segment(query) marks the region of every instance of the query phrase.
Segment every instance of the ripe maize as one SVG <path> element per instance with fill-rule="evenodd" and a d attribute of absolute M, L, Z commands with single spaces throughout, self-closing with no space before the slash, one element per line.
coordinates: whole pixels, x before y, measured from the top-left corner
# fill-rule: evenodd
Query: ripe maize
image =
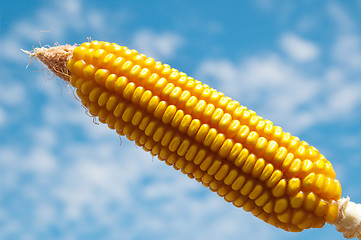
<path fill-rule="evenodd" d="M 276 126 L 222 93 L 204 84 L 169 66 L 128 48 L 107 42 L 93 41 L 68 50 L 62 75 L 56 70 L 57 74 L 71 83 L 83 104 L 93 116 L 97 116 L 101 122 L 106 124 L 120 135 L 124 136 L 169 165 L 201 183 L 237 207 L 241 207 L 266 222 L 287 231 L 296 232 L 315 227 L 322 227 L 326 222 L 333 223 L 339 216 L 339 200 L 341 196 L 341 186 L 330 162 L 314 147 Z M 46 60 L 42 59 L 44 54 L 35 52 L 36 57 L 47 64 Z M 56 60 L 64 63 L 64 59 Z"/>

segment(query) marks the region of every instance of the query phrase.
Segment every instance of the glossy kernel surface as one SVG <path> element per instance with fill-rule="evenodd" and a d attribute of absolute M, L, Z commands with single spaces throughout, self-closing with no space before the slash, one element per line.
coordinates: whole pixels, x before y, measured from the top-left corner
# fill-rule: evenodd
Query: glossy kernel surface
<path fill-rule="evenodd" d="M 331 164 L 317 149 L 289 133 L 285 132 L 279 127 L 221 93 L 179 71 L 135 51 L 115 44 L 95 41 L 89 43 L 85 43 L 74 49 L 73 56 L 67 66 L 71 73 L 70 83 L 77 89 L 76 93 L 90 113 L 119 134 L 125 136 L 167 164 L 200 182 L 237 207 L 241 207 L 266 222 L 288 231 L 300 231 L 312 227 L 322 227 L 325 222 L 333 222 L 337 217 L 337 201 L 341 196 L 341 188 Z"/>

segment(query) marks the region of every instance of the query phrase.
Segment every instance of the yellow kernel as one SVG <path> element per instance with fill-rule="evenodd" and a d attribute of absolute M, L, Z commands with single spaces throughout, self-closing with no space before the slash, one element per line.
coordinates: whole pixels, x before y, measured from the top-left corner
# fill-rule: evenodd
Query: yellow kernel
<path fill-rule="evenodd" d="M 271 165 L 270 163 L 266 165 L 261 174 L 259 177 L 259 178 L 261 181 L 265 181 L 269 179 L 269 178 L 272 174 L 274 172 L 274 168 L 272 164 Z"/>
<path fill-rule="evenodd" d="M 163 137 L 165 133 L 165 128 L 161 126 L 159 127 L 158 127 L 153 136 L 153 140 L 156 142 L 160 142 Z"/>
<path fill-rule="evenodd" d="M 218 188 L 217 193 L 220 197 L 224 197 L 229 191 L 228 188 L 222 185 L 220 185 L 222 186 Z M 219 184 L 218 182 L 217 184 Z"/>
<path fill-rule="evenodd" d="M 183 141 L 178 137 L 174 137 L 170 142 L 169 146 L 169 150 L 172 152 L 176 152 L 176 151 L 181 143 Z"/>
<path fill-rule="evenodd" d="M 123 94 L 122 93 L 124 89 L 127 85 L 128 83 L 128 79 L 125 77 L 119 77 L 116 81 L 114 85 L 114 91 L 119 94 Z"/>
<path fill-rule="evenodd" d="M 302 185 L 304 189 L 310 189 L 313 185 L 315 181 L 316 175 L 313 171 L 312 173 L 308 174 L 302 181 Z"/>
<path fill-rule="evenodd" d="M 99 49 L 97 50 L 96 50 L 93 56 L 93 61 L 94 65 L 100 66 L 101 64 L 102 66 L 102 62 L 104 58 L 107 54 L 107 52 L 103 49 Z"/>
<path fill-rule="evenodd" d="M 81 88 L 81 92 L 86 95 L 88 94 L 94 89 L 95 85 L 93 81 L 86 81 L 82 84 Z"/>
<path fill-rule="evenodd" d="M 304 221 L 305 217 L 306 219 L 307 213 L 306 214 L 305 210 L 301 209 L 298 209 L 294 210 L 291 222 L 294 224 L 299 224 Z"/>
<path fill-rule="evenodd" d="M 279 170 L 275 170 L 267 181 L 266 183 L 267 187 L 272 188 L 279 182 L 283 175 L 281 171 Z"/>
<path fill-rule="evenodd" d="M 253 189 L 251 193 L 250 193 L 248 197 L 253 200 L 260 196 L 261 192 L 262 194 L 263 189 L 262 185 L 258 184 L 253 188 Z"/>
<path fill-rule="evenodd" d="M 96 71 L 94 66 L 92 65 L 86 65 L 86 66 L 83 70 L 83 74 L 84 78 L 85 78 L 89 80 L 93 79 L 94 76 Z"/>
<path fill-rule="evenodd" d="M 161 119 L 165 111 L 168 106 L 167 102 L 166 101 L 162 101 L 160 102 L 159 102 L 153 113 L 154 117 L 159 118 L 157 119 Z"/>
<path fill-rule="evenodd" d="M 293 208 L 300 208 L 303 204 L 304 199 L 305 195 L 301 190 L 300 192 L 299 192 L 295 195 L 290 198 L 290 203 Z"/>
<path fill-rule="evenodd" d="M 311 193 L 308 193 L 305 197 L 303 205 L 306 210 L 312 211 L 316 206 L 318 198 L 317 197 L 313 192 L 309 192 Z"/>
<path fill-rule="evenodd" d="M 215 152 L 218 152 L 219 149 L 221 145 L 222 145 L 226 138 L 224 134 L 217 134 L 216 138 L 215 138 L 210 147 L 211 150 Z"/>
<path fill-rule="evenodd" d="M 95 88 L 90 92 L 89 96 L 89 100 L 93 102 L 97 101 L 99 97 L 99 96 L 101 93 L 101 89 L 99 88 Z"/>
<path fill-rule="evenodd" d="M 197 133 L 195 137 L 194 138 L 196 141 L 200 143 L 203 142 L 206 136 L 210 130 L 210 126 L 207 124 L 202 124 Z"/>
<path fill-rule="evenodd" d="M 337 219 L 339 210 L 338 211 L 338 206 L 337 202 L 333 201 L 330 205 L 326 214 L 325 218 L 326 222 L 331 223 L 335 221 Z"/>
<path fill-rule="evenodd" d="M 125 102 L 122 102 L 118 103 L 118 104 L 114 110 L 114 112 L 113 112 L 116 117 L 120 117 L 123 113 L 124 110 L 126 106 Z"/>
<path fill-rule="evenodd" d="M 323 189 L 326 182 L 326 177 L 322 174 L 316 174 L 314 187 L 315 192 L 321 192 Z"/>
<path fill-rule="evenodd" d="M 145 131 L 144 131 L 147 136 L 149 136 L 153 135 L 157 127 L 157 122 L 155 121 L 151 121 L 146 128 Z M 125 114 L 125 111 L 124 112 Z M 124 114 L 123 115 L 124 117 Z"/>
<path fill-rule="evenodd" d="M 85 67 L 86 67 L 86 63 L 82 60 L 79 60 L 75 62 L 72 68 L 74 73 L 78 76 L 81 77 L 83 76 L 83 72 Z"/>
<path fill-rule="evenodd" d="M 234 206 L 238 207 L 242 207 L 244 204 L 248 199 L 248 198 L 243 196 L 239 196 L 233 203 Z"/>
<path fill-rule="evenodd" d="M 145 89 L 142 87 L 136 87 L 132 95 L 131 100 L 134 104 L 138 104 L 138 103 L 141 99 L 144 93 L 145 93 Z"/>
<path fill-rule="evenodd" d="M 221 164 L 221 161 L 217 160 L 215 160 L 209 168 L 207 172 L 209 175 L 213 176 L 218 170 L 221 166 L 222 162 Z"/>
<path fill-rule="evenodd" d="M 292 152 L 296 150 L 299 145 L 300 141 L 300 139 L 298 137 L 292 136 L 287 148 L 288 148 L 290 152 Z"/>
<path fill-rule="evenodd" d="M 268 121 L 264 129 L 264 133 L 267 135 L 271 135 L 273 131 L 273 123 L 267 120 L 264 121 Z"/>
<path fill-rule="evenodd" d="M 246 180 L 246 178 L 245 177 L 241 175 L 242 176 L 237 177 L 237 178 L 233 183 L 231 187 L 232 187 L 232 189 L 236 191 L 240 189 L 244 184 Z"/>
<path fill-rule="evenodd" d="M 278 198 L 278 200 L 277 198 L 275 202 L 274 209 L 275 213 L 279 213 L 278 214 L 283 212 L 284 211 L 288 208 L 288 200 L 285 198 Z"/>
<path fill-rule="evenodd" d="M 131 83 L 128 83 L 124 90 L 122 96 L 123 94 L 124 99 L 129 100 L 131 99 L 134 92 L 136 88 L 136 86 L 133 82 L 129 82 Z"/>
<path fill-rule="evenodd" d="M 276 197 L 278 198 L 279 197 L 283 196 L 285 194 L 286 188 L 287 183 L 285 179 L 281 179 L 283 180 L 280 180 L 277 184 L 272 190 L 272 194 Z"/>
<path fill-rule="evenodd" d="M 172 120 L 177 110 L 177 108 L 173 105 L 169 105 L 165 111 L 162 117 L 162 122 L 165 124 L 169 124 Z"/>
<path fill-rule="evenodd" d="M 313 164 L 312 161 L 311 161 L 307 159 L 303 161 L 300 173 L 301 173 L 302 176 L 306 176 L 312 169 L 313 168 Z"/>
<path fill-rule="evenodd" d="M 232 169 L 228 174 L 226 178 L 225 177 L 224 182 L 226 185 L 230 185 L 234 182 L 238 175 L 238 171 L 234 169 Z"/>
<path fill-rule="evenodd" d="M 248 196 L 253 189 L 254 187 L 254 181 L 250 179 L 249 179 L 242 188 L 241 190 L 241 194 L 244 196 Z"/>
<path fill-rule="evenodd" d="M 300 145 L 295 153 L 295 157 L 297 158 L 301 158 L 301 159 L 305 157 L 307 150 L 307 148 L 305 146 L 301 145 Z"/>
<path fill-rule="evenodd" d="M 279 220 L 283 223 L 284 223 L 288 224 L 291 220 L 292 216 L 292 211 L 293 210 L 289 209 L 287 210 L 282 213 L 277 215 L 278 220 Z M 292 226 L 291 224 L 290 226 Z"/>
<path fill-rule="evenodd" d="M 322 199 L 321 198 L 317 205 L 314 211 L 317 216 L 322 217 L 326 214 L 328 207 L 328 202 Z"/>
<path fill-rule="evenodd" d="M 116 57 L 115 55 L 110 53 L 111 54 L 107 54 L 104 58 L 102 63 L 102 67 L 109 69 L 112 65 L 113 61 L 117 58 Z"/>
<path fill-rule="evenodd" d="M 280 166 L 286 157 L 288 152 L 287 153 L 287 149 L 285 147 L 281 147 L 279 148 L 278 148 L 274 157 L 273 162 L 276 166 Z"/>
<path fill-rule="evenodd" d="M 236 191 L 231 191 L 226 195 L 224 196 L 226 197 L 224 197 L 226 201 L 231 202 L 235 201 L 239 195 Z"/>
<path fill-rule="evenodd" d="M 278 148 L 278 143 L 276 141 L 272 140 L 268 142 L 264 155 L 264 158 L 268 160 L 271 160 L 274 156 Z"/>
<path fill-rule="evenodd" d="M 301 182 L 299 178 L 292 178 L 288 181 L 287 188 L 287 193 L 290 195 L 292 195 L 300 190 L 301 186 Z"/>
<path fill-rule="evenodd" d="M 206 171 L 207 171 L 207 170 L 211 165 L 213 161 L 213 158 L 209 156 L 207 156 L 201 164 L 200 166 L 201 170 Z M 208 173 L 207 175 L 209 176 Z"/>
<path fill-rule="evenodd" d="M 190 124 L 187 131 L 187 135 L 191 137 L 193 137 L 198 131 L 201 125 L 201 122 L 197 119 L 193 119 Z"/>
<path fill-rule="evenodd" d="M 271 200 L 269 201 L 264 205 L 263 210 L 268 213 L 272 213 L 274 208 L 274 202 L 275 201 Z"/>
<path fill-rule="evenodd" d="M 253 210 L 254 210 L 255 206 L 253 202 L 249 200 L 247 201 L 246 201 L 242 207 L 244 211 L 249 212 Z"/>
<path fill-rule="evenodd" d="M 260 207 L 261 207 L 269 200 L 270 196 L 270 194 L 266 191 L 255 200 L 255 204 Z"/>
<path fill-rule="evenodd" d="M 196 105 L 192 111 L 192 112 L 196 118 L 200 117 L 203 113 L 206 108 L 207 104 L 206 101 L 202 100 L 199 100 Z"/>
<path fill-rule="evenodd" d="M 204 140 L 203 139 L 203 144 L 208 147 L 209 146 L 212 144 L 217 135 L 218 131 L 216 129 L 212 128 L 208 131 L 208 132 Z"/>
<path fill-rule="evenodd" d="M 137 110 L 139 111 L 136 111 L 134 115 L 132 120 L 132 124 L 135 126 L 138 126 L 141 122 L 144 117 L 144 115 L 141 111 Z"/>
<path fill-rule="evenodd" d="M 109 111 L 113 111 L 115 108 L 119 100 L 119 98 L 117 96 L 113 95 L 111 95 L 108 100 L 106 104 L 106 109 Z"/>
<path fill-rule="evenodd" d="M 177 151 L 177 153 L 178 155 L 183 157 L 186 153 L 188 150 L 191 143 L 188 139 L 184 139 L 186 140 L 183 140 Z"/>
<path fill-rule="evenodd" d="M 288 132 L 284 132 L 281 140 L 281 145 L 283 146 L 287 146 L 291 140 L 291 136 L 293 136 Z"/>
<path fill-rule="evenodd" d="M 186 154 L 185 157 L 186 160 L 191 161 L 194 159 L 199 149 L 197 145 L 192 144 L 189 149 L 188 149 Z"/>
<path fill-rule="evenodd" d="M 275 126 L 274 128 L 273 137 L 278 141 L 282 138 L 283 132 L 282 128 L 278 126 Z"/>
<path fill-rule="evenodd" d="M 263 153 L 266 149 L 268 142 L 266 138 L 262 137 L 259 137 L 255 145 L 255 151 L 258 155 L 262 155 Z"/>
<path fill-rule="evenodd" d="M 194 159 L 194 163 L 197 165 L 199 165 L 204 159 L 206 155 L 206 151 L 204 149 L 200 149 L 197 153 Z"/>
<path fill-rule="evenodd" d="M 256 162 L 255 165 L 252 170 L 252 176 L 256 177 L 257 179 L 260 176 L 265 166 L 265 160 L 263 158 L 259 158 Z"/>
<path fill-rule="evenodd" d="M 188 113 L 192 113 L 192 111 L 198 102 L 198 99 L 194 96 L 193 96 L 189 98 L 185 104 L 185 106 L 184 107 L 186 112 Z"/>
<path fill-rule="evenodd" d="M 219 122 L 218 125 L 220 129 L 221 130 L 222 130 L 229 126 L 232 120 L 232 116 L 230 114 L 226 113 L 225 113 Z"/>
<path fill-rule="evenodd" d="M 229 166 L 226 164 L 224 164 L 218 171 L 215 175 L 216 176 L 214 176 L 216 180 L 220 181 L 224 179 L 227 175 L 229 171 Z"/>
<path fill-rule="evenodd" d="M 251 131 L 248 136 L 246 140 L 247 147 L 248 146 L 252 147 L 255 146 L 259 137 L 258 133 L 254 131 Z"/>
<path fill-rule="evenodd" d="M 223 143 L 219 150 L 218 154 L 222 157 L 226 158 L 229 154 L 229 153 L 231 150 L 233 146 L 234 145 L 232 140 L 230 139 L 226 139 Z"/>
<path fill-rule="evenodd" d="M 288 153 L 286 157 L 282 163 L 282 168 L 285 172 L 288 171 L 289 168 L 292 162 L 293 162 L 294 156 L 292 153 Z"/>
<path fill-rule="evenodd" d="M 293 161 L 290 166 L 288 170 L 288 173 L 291 175 L 295 175 L 300 171 L 302 163 L 300 159 L 296 158 L 298 159 L 293 160 Z"/>
<path fill-rule="evenodd" d="M 99 97 L 98 102 L 99 106 L 103 107 L 107 102 L 110 96 L 110 93 L 105 91 L 101 93 Z"/>
<path fill-rule="evenodd" d="M 181 95 L 178 99 L 178 104 L 181 106 L 183 106 L 188 100 L 191 96 L 191 93 L 188 91 L 183 91 Z"/>
<path fill-rule="evenodd" d="M 303 229 L 308 229 L 312 227 L 313 221 L 314 216 L 310 213 L 308 213 L 303 220 L 299 223 L 298 224 L 299 227 Z"/>
<path fill-rule="evenodd" d="M 177 111 L 174 116 L 171 122 L 171 126 L 175 128 L 179 128 L 178 127 L 184 116 L 185 115 L 183 111 L 181 110 L 177 110 Z"/>
<path fill-rule="evenodd" d="M 248 174 L 251 173 L 252 170 L 255 164 L 257 159 L 256 160 L 256 156 L 254 154 L 250 154 L 247 158 L 245 162 L 242 167 L 242 170 L 243 172 Z"/>
<path fill-rule="evenodd" d="M 222 109 L 220 108 L 216 108 L 211 118 L 210 123 L 214 125 L 215 126 L 220 120 L 224 113 Z"/>
<path fill-rule="evenodd" d="M 86 49 L 84 46 L 79 46 L 75 48 L 74 47 L 73 54 L 73 59 L 80 59 L 84 58 L 84 56 Z"/>
<path fill-rule="evenodd" d="M 229 160 L 232 161 L 237 157 L 243 148 L 242 144 L 238 143 L 235 143 L 230 151 L 228 157 Z"/>
<path fill-rule="evenodd" d="M 246 139 L 249 134 L 250 129 L 249 128 L 248 126 L 244 125 L 239 129 L 239 130 L 235 137 L 235 140 L 238 142 L 243 143 L 245 139 Z"/>
<path fill-rule="evenodd" d="M 236 134 L 239 129 L 241 124 L 240 123 L 238 120 L 232 120 L 230 124 L 229 124 L 227 129 L 226 131 L 226 135 L 230 137 L 231 138 L 233 138 Z"/>
<path fill-rule="evenodd" d="M 247 149 L 243 148 L 235 160 L 234 165 L 235 163 L 235 166 L 239 167 L 243 166 L 244 162 L 245 162 L 249 155 L 249 151 Z"/>
<path fill-rule="evenodd" d="M 212 104 L 207 104 L 207 105 L 203 113 L 202 120 L 207 121 L 209 120 L 207 119 L 210 119 L 212 115 L 215 110 L 215 106 Z"/>

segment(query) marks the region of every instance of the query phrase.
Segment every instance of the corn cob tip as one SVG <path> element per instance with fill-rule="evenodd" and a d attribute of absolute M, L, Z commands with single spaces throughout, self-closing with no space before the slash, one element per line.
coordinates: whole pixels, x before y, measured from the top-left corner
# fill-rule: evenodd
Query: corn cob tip
<path fill-rule="evenodd" d="M 22 51 L 30 55 L 30 60 L 34 57 L 39 60 L 45 65 L 57 76 L 67 81 L 70 81 L 70 73 L 67 67 L 67 63 L 72 57 L 73 51 L 76 46 L 67 44 L 68 45 L 60 45 L 52 47 L 42 47 L 36 48 L 31 52 L 23 50 Z"/>
<path fill-rule="evenodd" d="M 353 202 L 351 202 L 349 197 L 345 198 L 343 198 L 339 200 L 338 201 L 338 205 L 339 211 L 338 216 L 334 223 L 333 223 L 338 231 L 342 233 L 343 233 L 344 237 L 349 239 L 352 238 L 356 238 L 361 239 L 361 204 L 357 204 Z"/>

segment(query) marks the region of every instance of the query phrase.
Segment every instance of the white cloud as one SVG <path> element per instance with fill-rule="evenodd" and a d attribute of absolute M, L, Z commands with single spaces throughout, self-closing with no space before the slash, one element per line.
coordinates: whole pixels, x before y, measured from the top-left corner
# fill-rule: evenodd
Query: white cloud
<path fill-rule="evenodd" d="M 0 83 L 0 102 L 7 105 L 11 106 L 18 105 L 24 102 L 25 98 L 26 98 L 24 86 L 18 83 Z"/>
<path fill-rule="evenodd" d="M 360 70 L 361 68 L 361 40 L 359 36 L 351 34 L 343 34 L 345 35 L 340 35 L 336 41 L 333 47 L 332 54 L 334 59 L 339 63 L 343 65 L 348 68 L 352 68 L 356 70 Z"/>
<path fill-rule="evenodd" d="M 351 19 L 346 11 L 343 7 L 343 6 L 335 2 L 330 2 L 327 6 L 326 8 L 327 12 L 337 27 L 337 30 L 341 32 L 348 32 L 353 31 L 355 27 L 354 24 L 353 20 Z"/>
<path fill-rule="evenodd" d="M 339 116 L 343 114 L 348 114 L 352 112 L 357 106 L 361 101 L 361 85 L 359 84 L 348 84 L 350 85 L 345 85 L 341 87 L 336 91 L 334 92 L 333 96 L 329 100 L 329 107 L 334 111 L 335 117 Z"/>
<path fill-rule="evenodd" d="M 173 57 L 176 51 L 183 45 L 184 41 L 182 37 L 177 34 L 170 32 L 157 34 L 150 30 L 146 29 L 145 30 L 141 30 L 135 34 L 133 39 L 133 43 L 136 49 L 140 49 L 138 51 L 156 59 L 159 58 L 169 58 Z"/>
<path fill-rule="evenodd" d="M 301 62 L 306 62 L 314 60 L 319 56 L 320 52 L 320 51 L 319 47 L 315 44 L 307 40 L 300 38 L 300 37 L 293 34 L 285 34 L 281 36 L 280 43 L 280 44 L 282 48 L 286 53 L 290 57 L 294 60 Z"/>
<path fill-rule="evenodd" d="M 0 109 L 0 128 L 3 127 L 3 126 L 6 121 L 7 117 L 5 112 L 1 107 Z"/>

